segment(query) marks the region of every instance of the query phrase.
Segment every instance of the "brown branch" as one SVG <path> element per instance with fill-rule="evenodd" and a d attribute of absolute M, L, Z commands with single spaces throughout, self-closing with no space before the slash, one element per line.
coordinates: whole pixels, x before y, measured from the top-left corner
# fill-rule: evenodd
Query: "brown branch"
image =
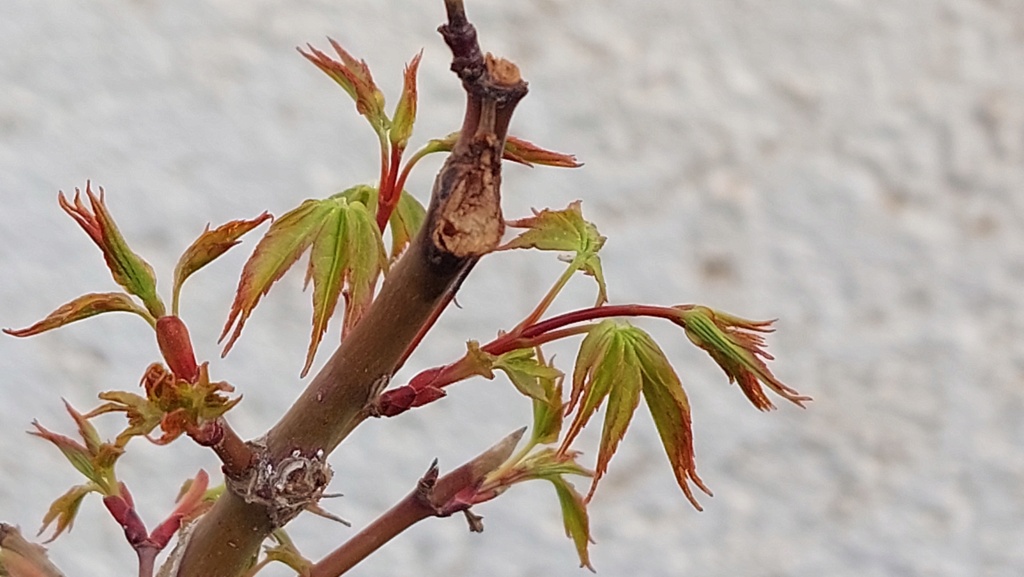
<path fill-rule="evenodd" d="M 416 523 L 430 517 L 450 515 L 456 511 L 446 507 L 460 492 L 478 487 L 487 475 L 506 461 L 510 457 L 526 429 L 520 429 L 477 457 L 439 478 L 435 462 L 412 492 L 365 528 L 312 567 L 308 577 L 337 577 L 343 574 L 392 539 Z"/>
<path fill-rule="evenodd" d="M 4 523 L 0 523 L 0 573 L 15 576 L 48 577 L 64 577 L 63 573 L 54 565 L 48 559 L 45 548 L 37 544 L 25 540 L 18 528 Z"/>
<path fill-rule="evenodd" d="M 329 453 L 369 414 L 366 410 L 407 356 L 407 352 L 449 302 L 479 257 L 494 249 L 500 241 L 504 222 L 500 208 L 500 179 L 501 155 L 512 111 L 528 89 L 512 63 L 481 54 L 473 27 L 467 20 L 460 0 L 445 0 L 450 22 L 439 29 L 453 53 L 452 69 L 461 77 L 468 98 L 463 128 L 449 158 L 437 176 L 424 226 L 397 264 L 391 269 L 380 293 L 364 316 L 291 408 L 265 436 L 258 462 L 278 463 L 290 455 L 321 455 Z M 259 545 L 272 530 L 289 519 L 237 493 L 228 490 L 194 528 L 177 573 L 179 577 L 229 577 L 241 574 L 258 552 Z"/>

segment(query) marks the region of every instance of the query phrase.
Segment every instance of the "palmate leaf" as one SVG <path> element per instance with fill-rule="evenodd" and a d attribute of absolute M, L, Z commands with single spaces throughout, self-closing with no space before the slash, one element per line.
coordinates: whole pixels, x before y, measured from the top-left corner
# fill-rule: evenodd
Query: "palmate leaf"
<path fill-rule="evenodd" d="M 586 500 L 591 499 L 631 421 L 642 395 L 650 410 L 678 483 L 690 502 L 700 510 L 690 487 L 691 482 L 706 493 L 710 493 L 697 474 L 693 454 L 693 439 L 689 405 L 680 381 L 668 360 L 649 334 L 627 323 L 606 320 L 592 328 L 581 345 L 573 373 L 573 389 L 570 395 L 569 407 L 575 414 L 562 445 L 563 449 L 568 447 L 607 398 L 607 404 L 594 477 Z"/>
<path fill-rule="evenodd" d="M 90 293 L 77 298 L 59 307 L 42 320 L 28 327 L 21 329 L 3 329 L 3 332 L 18 337 L 26 337 L 38 334 L 81 320 L 106 312 L 129 312 L 140 316 L 154 326 L 156 321 L 148 311 L 138 305 L 127 293 L 112 292 L 114 293 Z"/>
<path fill-rule="evenodd" d="M 189 276 L 214 260 L 239 243 L 242 236 L 272 217 L 268 212 L 264 212 L 253 219 L 231 221 L 211 230 L 208 225 L 202 234 L 184 251 L 175 268 L 173 295 L 176 303 L 182 286 Z"/>
<path fill-rule="evenodd" d="M 599 288 L 599 293 L 596 306 L 600 306 L 607 302 L 607 290 L 600 259 L 598 253 L 606 241 L 594 225 L 583 218 L 580 201 L 575 201 L 564 210 L 554 210 L 546 209 L 539 212 L 535 211 L 533 216 L 508 222 L 509 227 L 527 229 L 497 249 L 502 250 L 529 248 L 547 251 L 573 252 L 572 265 L 586 274 L 595 278 Z"/>
<path fill-rule="evenodd" d="M 661 349 L 647 333 L 638 331 L 634 339 L 634 350 L 643 375 L 643 395 L 673 470 L 677 483 L 693 506 L 699 510 L 703 510 L 695 498 L 689 484 L 693 483 L 705 493 L 712 494 L 697 474 L 694 456 L 692 425 L 688 400 L 679 378 Z"/>
<path fill-rule="evenodd" d="M 310 246 L 335 204 L 332 200 L 310 200 L 305 201 L 298 207 L 275 220 L 244 266 L 231 310 L 219 340 L 223 340 L 231 332 L 223 351 L 223 356 L 228 353 L 239 336 L 247 319 L 259 301 Z"/>
<path fill-rule="evenodd" d="M 364 203 L 347 201 L 344 196 L 338 195 L 327 200 L 331 205 L 323 220 L 323 224 L 313 243 L 307 277 L 313 283 L 313 325 L 311 339 L 302 375 L 308 373 L 319 345 L 344 289 L 346 298 L 345 329 L 354 326 L 372 299 L 373 290 L 380 273 L 387 264 L 387 258 L 381 237 L 372 214 Z"/>

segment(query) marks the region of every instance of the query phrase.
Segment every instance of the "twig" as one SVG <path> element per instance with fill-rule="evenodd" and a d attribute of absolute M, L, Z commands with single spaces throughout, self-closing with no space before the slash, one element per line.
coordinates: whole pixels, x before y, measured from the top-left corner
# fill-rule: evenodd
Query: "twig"
<path fill-rule="evenodd" d="M 460 492 L 474 489 L 484 480 L 485 476 L 505 462 L 512 453 L 522 436 L 525 428 L 510 435 L 482 454 L 445 475 L 439 477 L 435 462 L 413 490 L 403 499 L 361 531 L 313 566 L 308 577 L 339 577 L 390 540 L 416 523 L 429 517 L 450 515 L 460 509 L 445 508 Z"/>

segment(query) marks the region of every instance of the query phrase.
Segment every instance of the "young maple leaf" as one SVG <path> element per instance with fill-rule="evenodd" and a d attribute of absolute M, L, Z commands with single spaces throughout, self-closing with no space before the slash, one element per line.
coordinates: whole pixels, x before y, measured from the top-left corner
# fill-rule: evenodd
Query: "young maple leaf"
<path fill-rule="evenodd" d="M 175 267 L 172 308 L 176 308 L 181 288 L 184 283 L 191 275 L 211 262 L 241 242 L 239 238 L 272 217 L 268 212 L 264 212 L 253 219 L 231 221 L 211 230 L 208 224 L 201 235 L 184 251 Z"/>
<path fill-rule="evenodd" d="M 35 335 L 81 320 L 106 312 L 129 312 L 138 315 L 155 327 L 156 321 L 148 311 L 136 304 L 128 294 L 115 292 L 116 293 L 90 293 L 77 298 L 59 307 L 44 318 L 31 326 L 21 329 L 3 329 L 3 332 L 16 337 L 26 337 Z"/>
<path fill-rule="evenodd" d="M 226 355 L 240 335 L 246 321 L 260 300 L 312 244 L 332 209 L 333 202 L 311 199 L 305 201 L 298 207 L 276 219 L 259 242 L 243 268 L 230 313 L 219 340 L 223 340 L 231 332 L 222 354 Z"/>
<path fill-rule="evenodd" d="M 329 76 L 344 89 L 355 102 L 357 111 L 368 119 L 376 132 L 383 138 L 385 130 L 389 122 L 384 111 L 384 96 L 375 83 L 365 61 L 356 59 L 331 38 L 327 39 L 342 61 L 335 60 L 311 45 L 307 45 L 309 52 L 299 49 L 300 54 Z"/>
<path fill-rule="evenodd" d="M 575 256 L 570 260 L 570 266 L 594 278 L 598 285 L 599 291 L 596 306 L 600 306 L 608 301 L 607 290 L 600 259 L 598 254 L 607 239 L 598 232 L 597 227 L 583 218 L 580 201 L 574 201 L 566 209 L 534 211 L 534 216 L 507 222 L 509 227 L 527 229 L 518 236 L 501 245 L 497 250 L 523 249 L 532 248 L 545 251 L 574 252 Z"/>
<path fill-rule="evenodd" d="M 129 248 L 104 203 L 104 192 L 101 186 L 98 196 L 91 189 L 91 184 L 87 183 L 85 194 L 91 204 L 87 208 L 81 199 L 81 191 L 76 188 L 73 201 L 69 202 L 62 192 L 57 196 L 61 208 L 75 220 L 101 250 L 107 265 L 115 281 L 129 293 L 140 298 L 153 317 L 159 318 L 165 314 L 165 308 L 156 291 L 156 280 L 151 266 Z"/>
<path fill-rule="evenodd" d="M 689 339 L 696 345 L 707 352 L 723 370 L 732 382 L 736 382 L 747 397 L 759 410 L 765 411 L 775 408 L 761 387 L 762 383 L 784 398 L 801 407 L 812 398 L 800 394 L 777 379 L 764 362 L 773 358 L 764 348 L 765 343 L 762 335 L 773 331 L 771 324 L 775 321 L 753 321 L 734 316 L 701 306 L 676 307 L 679 312 L 677 323 L 683 327 Z"/>
<path fill-rule="evenodd" d="M 678 484 L 695 508 L 701 509 L 690 487 L 691 482 L 710 496 L 709 491 L 697 474 L 693 454 L 693 440 L 689 405 L 681 384 L 664 353 L 647 333 L 629 324 L 606 320 L 593 327 L 581 344 L 575 365 L 567 412 L 576 412 L 561 446 L 565 452 L 603 402 L 607 402 L 595 472 L 587 500 L 592 498 L 597 486 L 628 427 L 642 396 L 647 404 L 658 431 Z"/>

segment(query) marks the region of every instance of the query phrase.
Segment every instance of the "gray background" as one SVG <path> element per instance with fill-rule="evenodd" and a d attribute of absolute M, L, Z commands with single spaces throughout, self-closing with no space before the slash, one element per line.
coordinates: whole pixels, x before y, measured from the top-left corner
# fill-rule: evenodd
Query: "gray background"
<path fill-rule="evenodd" d="M 781 318 L 770 343 L 778 376 L 816 400 L 805 411 L 789 406 L 761 415 L 675 329 L 648 323 L 677 364 L 694 406 L 698 470 L 717 495 L 697 514 L 677 491 L 647 416 L 641 411 L 592 507 L 595 565 L 601 575 L 844 576 L 1007 576 L 1024 574 L 1024 225 L 1024 5 L 1020 0 L 635 2 L 547 0 L 472 1 L 469 8 L 487 48 L 518 61 L 532 87 L 513 124 L 516 135 L 580 155 L 582 170 L 507 168 L 505 195 L 509 217 L 583 198 L 585 212 L 610 239 L 604 252 L 613 302 L 700 302 L 753 318 Z M 413 145 L 456 128 L 463 102 L 435 28 L 442 18 L 441 1 L 91 1 L 1 0 L 0 16 L 0 326 L 25 326 L 80 293 L 115 289 L 94 246 L 56 206 L 55 195 L 91 180 L 106 187 L 111 208 L 131 244 L 163 275 L 165 292 L 177 255 L 207 223 L 284 211 L 310 196 L 321 197 L 376 176 L 374 138 L 341 90 L 296 54 L 293 47 L 331 35 L 369 62 L 391 103 L 396 99 L 403 63 L 425 46 L 420 78 L 421 118 Z M 54 450 L 23 434 L 33 417 L 60 431 L 72 431 L 58 398 L 87 409 L 101 390 L 131 389 L 157 353 L 148 329 L 134 318 L 112 315 L 27 341 L 0 338 L 0 518 L 33 531 L 50 501 L 79 479 Z M 334 457 L 341 499 L 328 505 L 360 527 L 404 494 L 435 456 L 452 467 L 530 419 L 528 405 L 505 383 L 480 381 L 456 387 L 448 400 L 389 422 L 368 422 Z M 271 425 L 302 386 L 297 376 L 308 335 L 309 304 L 298 274 L 289 275 L 257 311 L 233 354 L 221 361 L 214 343 L 251 241 L 188 283 L 183 310 L 201 354 L 246 396 L 231 421 L 248 437 Z M 355 575 L 579 575 L 549 487 L 526 485 L 481 508 L 488 531 L 470 536 L 459 519 L 424 522 L 360 567 Z M 552 255 L 522 253 L 487 258 L 404 373 L 456 358 L 468 337 L 485 340 L 523 316 L 561 269 Z M 217 469 L 211 455 L 186 441 L 163 450 L 135 445 L 121 469 L 151 527 L 168 509 L 179 482 L 199 466 Z M 76 528 L 51 548 L 68 575 L 131 575 L 133 556 L 95 498 L 87 501 Z M 324 520 L 303 519 L 294 526 L 294 538 L 316 559 L 352 532 Z M 557 306 L 580 306 L 594 297 L 582 276 Z M 416 173 L 410 188 L 424 199 L 439 158 Z"/>

